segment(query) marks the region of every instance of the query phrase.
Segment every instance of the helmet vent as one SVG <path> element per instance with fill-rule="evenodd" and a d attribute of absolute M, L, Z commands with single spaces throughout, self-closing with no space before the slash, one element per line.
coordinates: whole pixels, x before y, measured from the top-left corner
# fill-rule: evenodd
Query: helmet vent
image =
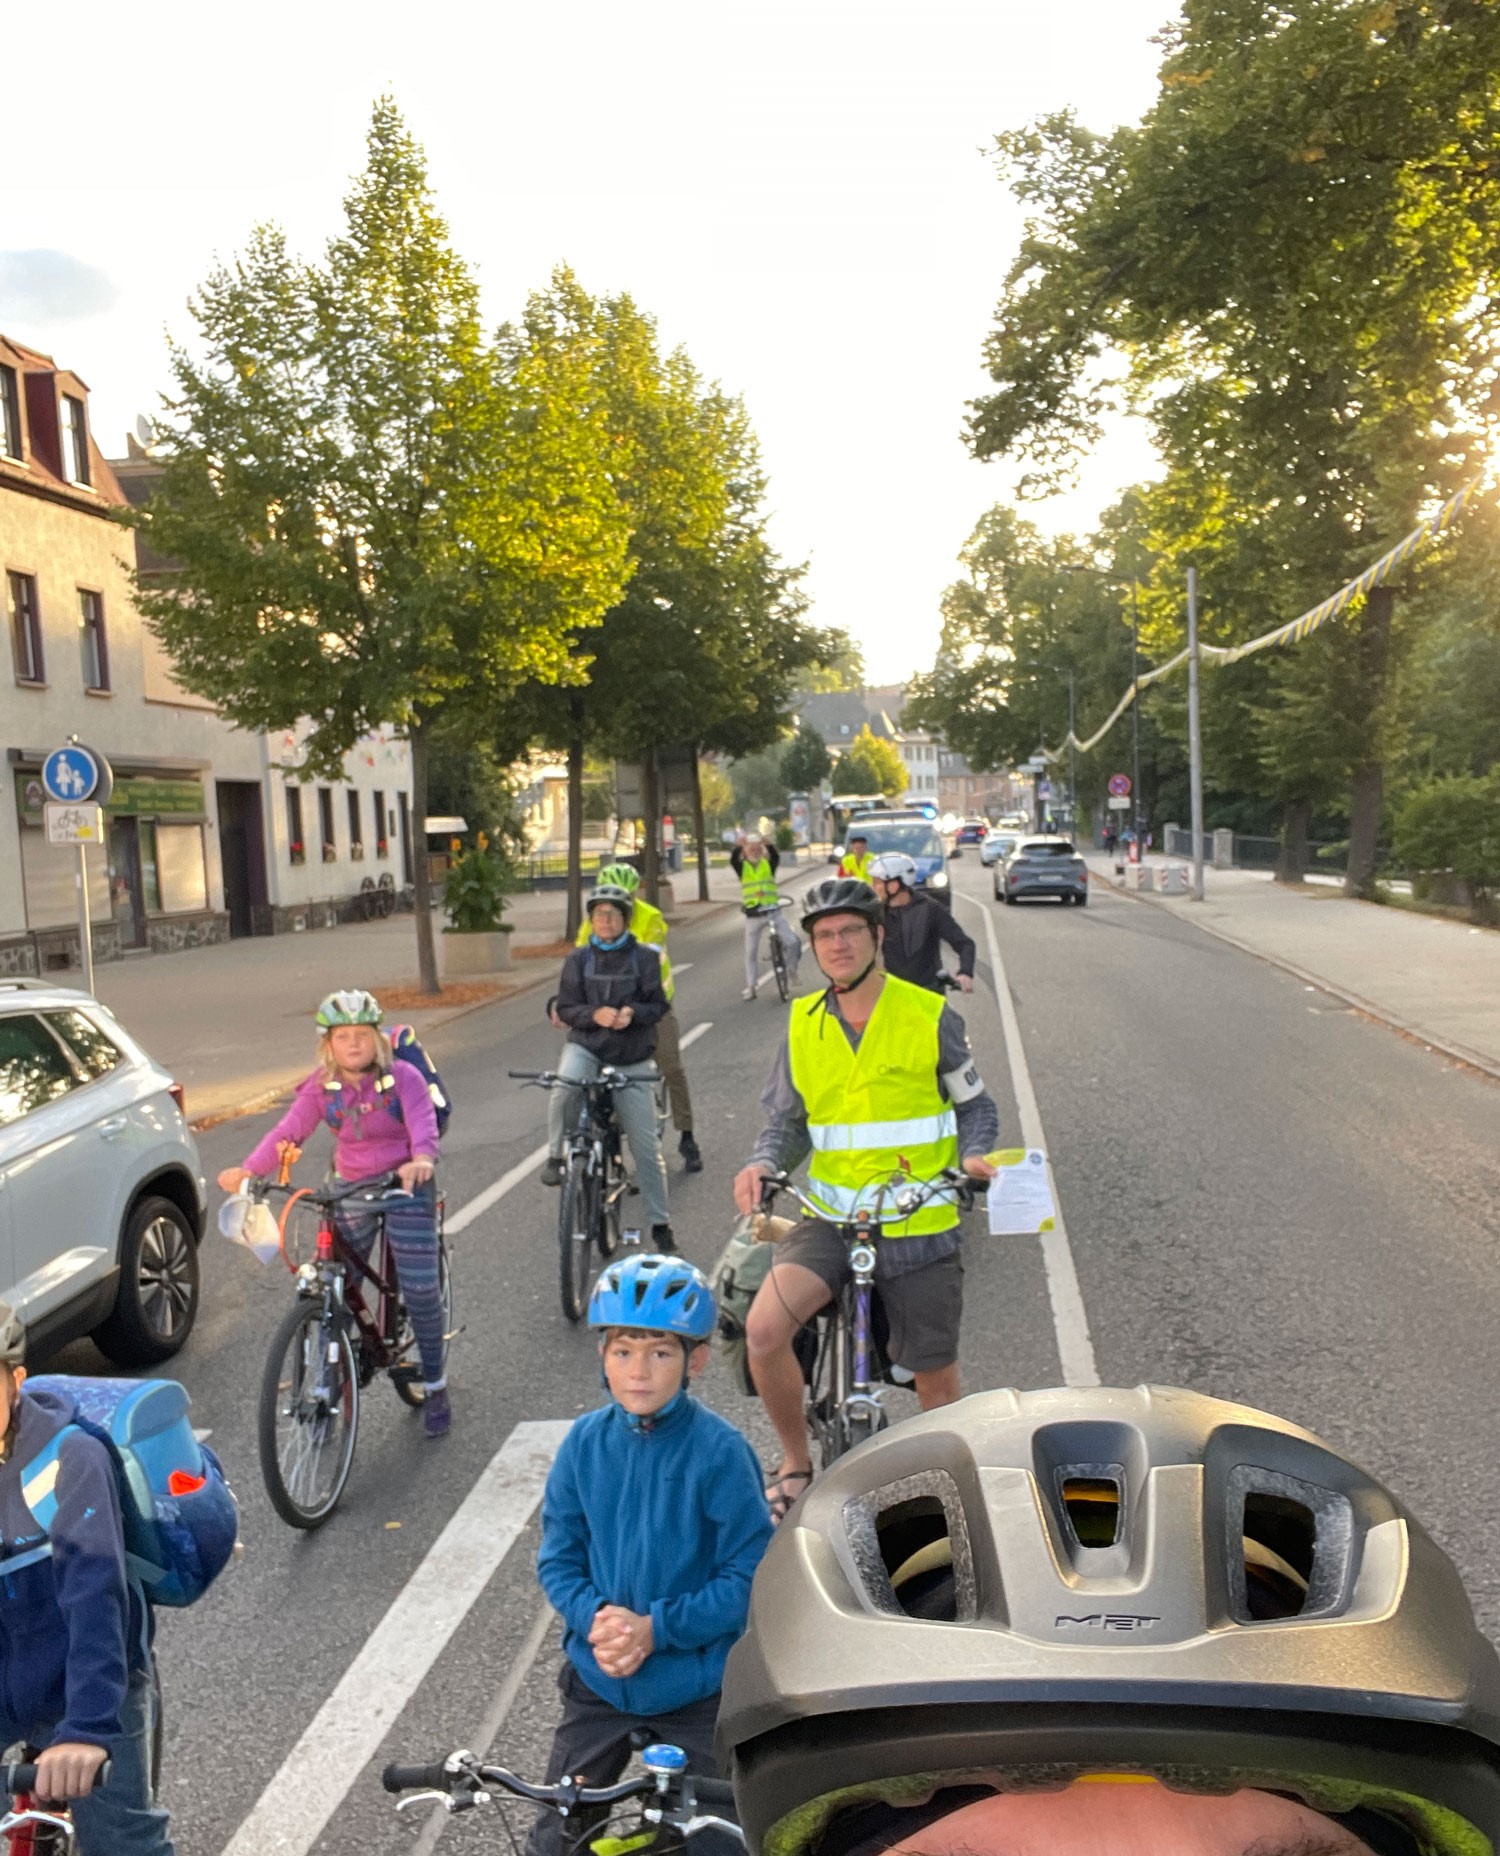
<path fill-rule="evenodd" d="M 1061 1471 L 1059 1481 L 1063 1509 L 1080 1547 L 1098 1549 L 1112 1547 L 1120 1543 L 1122 1527 L 1123 1491 L 1121 1476 L 1112 1466 L 1106 1470 Z"/>
<path fill-rule="evenodd" d="M 1241 1622 L 1250 1623 L 1334 1614 L 1342 1608 L 1351 1582 L 1353 1515 L 1347 1496 L 1260 1468 L 1238 1466 L 1229 1476 L 1228 1577 L 1231 1613 Z"/>
<path fill-rule="evenodd" d="M 957 1487 L 945 1471 L 934 1470 L 901 1480 L 845 1505 L 845 1526 L 859 1576 L 870 1601 L 882 1612 L 930 1621 L 965 1623 L 977 1615 L 975 1579 L 969 1541 Z"/>

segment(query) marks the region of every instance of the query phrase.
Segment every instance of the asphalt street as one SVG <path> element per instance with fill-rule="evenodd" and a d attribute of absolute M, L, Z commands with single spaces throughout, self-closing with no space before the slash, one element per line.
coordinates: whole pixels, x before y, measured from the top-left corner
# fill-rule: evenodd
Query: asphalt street
<path fill-rule="evenodd" d="M 1018 1099 L 1035 1099 L 1068 1233 L 1048 1264 L 1037 1241 L 969 1234 L 963 1371 L 967 1388 L 1058 1383 L 1057 1261 L 1072 1258 L 1092 1357 L 1104 1383 L 1171 1382 L 1266 1406 L 1315 1429 L 1395 1485 L 1460 1562 L 1486 1629 L 1500 1632 L 1500 1557 L 1492 1547 L 1500 1484 L 1491 1441 L 1500 1377 L 1490 1338 L 1498 1323 L 1499 1086 L 1445 1061 L 1171 915 L 1095 885 L 1090 907 L 998 907 L 973 856 L 955 865 L 962 921 L 981 943 L 980 987 L 961 1005 L 1008 1139 L 1019 1140 Z M 453 1239 L 459 1337 L 453 1349 L 454 1432 L 432 1444 L 382 1381 L 366 1400 L 352 1481 L 335 1519 L 310 1537 L 284 1528 L 263 1496 L 255 1447 L 255 1400 L 270 1332 L 290 1300 L 290 1278 L 209 1235 L 199 1329 L 175 1367 L 241 1495 L 245 1557 L 193 1612 L 163 1615 L 160 1642 L 168 1719 L 164 1788 L 184 1856 L 427 1850 L 504 1847 L 493 1824 L 396 1816 L 376 1777 L 387 1758 L 426 1759 L 494 1738 L 495 1758 L 539 1774 L 553 1717 L 557 1640 L 534 1582 L 535 1499 L 557 1428 L 600 1397 L 593 1346 L 558 1312 L 554 1198 L 524 1164 L 543 1138 L 544 1098 L 507 1081 L 505 1069 L 552 1063 L 558 1047 L 535 993 L 448 1023 L 431 1040 L 456 1104 L 442 1163 L 449 1218 L 514 1169 L 517 1181 Z M 688 1058 L 706 1173 L 672 1176 L 673 1221 L 685 1253 L 710 1267 L 733 1221 L 727 1187 L 758 1129 L 758 1096 L 786 1011 L 773 997 L 741 1001 L 739 920 L 724 915 L 674 937 L 683 1032 L 699 1031 Z M 984 922 L 991 917 L 1028 1075 L 1012 1080 Z M 716 1362 L 704 1394 L 772 1455 L 759 1407 L 730 1388 Z M 208 1174 L 244 1156 L 267 1117 L 202 1136 Z M 57 1370 L 105 1370 L 83 1344 L 50 1363 Z M 289 1016 L 290 1046 L 310 1036 Z"/>

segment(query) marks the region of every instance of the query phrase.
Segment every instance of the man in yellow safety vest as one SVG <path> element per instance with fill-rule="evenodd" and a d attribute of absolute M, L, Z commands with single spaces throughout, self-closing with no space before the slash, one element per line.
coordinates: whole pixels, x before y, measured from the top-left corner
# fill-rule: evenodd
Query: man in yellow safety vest
<path fill-rule="evenodd" d="M 749 1162 L 735 1178 L 735 1199 L 743 1214 L 757 1211 L 766 1174 L 792 1169 L 811 1151 L 809 1196 L 829 1208 L 830 1222 L 804 1222 L 783 1241 L 747 1319 L 747 1346 L 752 1376 L 785 1453 L 766 1494 L 778 1520 L 812 1477 L 801 1370 L 793 1351 L 794 1333 L 842 1290 L 850 1275 L 848 1249 L 833 1221 L 867 1204 L 874 1210 L 893 1175 L 904 1171 L 920 1183 L 958 1166 L 973 1179 L 987 1179 L 996 1170 L 984 1156 L 998 1144 L 999 1117 L 969 1051 L 963 1020 L 935 993 L 885 974 L 879 966 L 882 906 L 869 883 L 835 875 L 808 891 L 801 921 L 829 987 L 823 993 L 794 1000 L 783 1045 L 762 1098 L 769 1119 Z M 889 1326 L 891 1359 L 912 1373 L 923 1410 L 949 1403 L 961 1396 L 957 1360 L 962 1301 L 959 1212 L 950 1200 L 936 1196 L 903 1222 L 885 1223 L 876 1244 L 876 1279 Z"/>
<path fill-rule="evenodd" d="M 779 865 L 779 853 L 774 845 L 768 845 L 758 828 L 745 832 L 743 839 L 731 853 L 730 862 L 741 883 L 741 905 L 745 915 L 745 977 L 744 1000 L 753 1001 L 756 997 L 761 936 L 767 925 L 784 943 L 791 982 L 795 986 L 802 945 L 782 911 L 776 875 Z"/>
<path fill-rule="evenodd" d="M 857 832 L 848 839 L 846 850 L 837 867 L 840 876 L 857 878 L 866 881 L 870 881 L 870 867 L 874 860 L 869 850 L 867 836 Z"/>

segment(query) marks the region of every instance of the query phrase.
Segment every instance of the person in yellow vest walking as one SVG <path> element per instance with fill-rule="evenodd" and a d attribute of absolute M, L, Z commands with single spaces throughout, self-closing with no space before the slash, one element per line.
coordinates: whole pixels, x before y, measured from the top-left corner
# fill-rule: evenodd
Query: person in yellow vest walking
<path fill-rule="evenodd" d="M 730 853 L 730 864 L 740 880 L 742 908 L 745 914 L 745 1000 L 755 1000 L 761 938 L 768 924 L 785 946 L 791 984 L 795 987 L 802 945 L 779 905 L 779 890 L 776 878 L 780 854 L 774 845 L 768 845 L 759 830 L 746 831 L 741 842 Z"/>
<path fill-rule="evenodd" d="M 879 966 L 882 906 L 869 883 L 833 876 L 808 891 L 801 921 L 829 987 L 792 1003 L 787 1033 L 762 1098 L 768 1119 L 751 1158 L 733 1182 L 737 1207 L 747 1215 L 759 1208 L 762 1180 L 771 1172 L 791 1170 L 811 1152 L 809 1194 L 840 1217 L 877 1197 L 898 1169 L 923 1182 L 954 1166 L 980 1181 L 996 1170 L 985 1157 L 998 1144 L 999 1116 L 971 1056 L 962 1018 L 937 994 L 888 975 Z M 809 1440 L 803 1414 L 803 1376 L 791 1345 L 796 1331 L 839 1293 L 851 1275 L 847 1249 L 833 1223 L 808 1221 L 783 1240 L 747 1319 L 747 1350 L 755 1384 L 782 1445 L 783 1458 L 765 1493 L 778 1521 L 812 1478 Z M 963 1286 L 958 1209 L 935 1198 L 902 1224 L 886 1224 L 876 1245 L 876 1279 L 889 1326 L 891 1359 L 911 1372 L 924 1411 L 959 1399 L 958 1345 Z"/>
<path fill-rule="evenodd" d="M 681 1054 L 679 1026 L 674 1008 L 675 986 L 667 944 L 669 926 L 662 912 L 639 896 L 640 874 L 632 864 L 614 863 L 601 868 L 596 882 L 602 887 L 618 887 L 630 896 L 633 903 L 629 930 L 638 942 L 653 949 L 659 954 L 662 982 L 669 1004 L 667 1015 L 658 1022 L 655 1058 L 667 1086 L 672 1121 L 679 1134 L 679 1148 L 686 1173 L 702 1172 L 703 1163 L 693 1130 L 693 1109 Z M 591 936 L 591 923 L 581 922 L 576 943 L 583 947 Z"/>
<path fill-rule="evenodd" d="M 868 838 L 862 834 L 855 834 L 848 839 L 846 850 L 837 867 L 838 876 L 855 878 L 868 882 L 870 878 L 870 868 L 874 860 L 868 848 Z"/>

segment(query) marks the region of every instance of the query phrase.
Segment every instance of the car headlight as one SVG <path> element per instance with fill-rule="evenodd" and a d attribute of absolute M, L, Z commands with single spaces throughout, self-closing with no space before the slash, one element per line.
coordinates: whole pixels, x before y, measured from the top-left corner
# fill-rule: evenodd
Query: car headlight
<path fill-rule="evenodd" d="M 944 872 L 940 871 L 934 873 L 927 879 L 929 887 L 936 888 L 949 886 L 949 876 Z"/>

